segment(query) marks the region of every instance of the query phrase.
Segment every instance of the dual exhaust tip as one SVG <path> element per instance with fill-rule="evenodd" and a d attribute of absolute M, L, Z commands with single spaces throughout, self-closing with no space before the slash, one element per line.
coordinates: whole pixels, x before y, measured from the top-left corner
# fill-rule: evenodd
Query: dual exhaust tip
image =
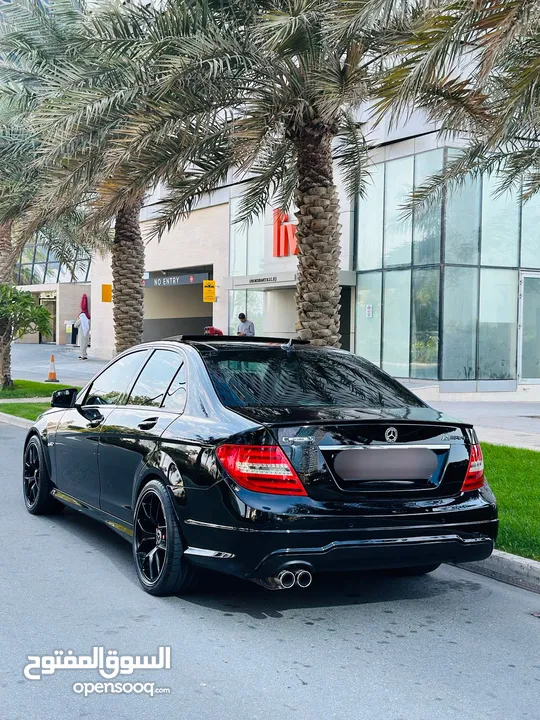
<path fill-rule="evenodd" d="M 275 578 L 275 583 L 278 589 L 290 589 L 296 585 L 301 588 L 306 588 L 311 585 L 313 578 L 312 573 L 306 569 L 300 569 L 295 571 L 284 569 L 279 572 Z"/>

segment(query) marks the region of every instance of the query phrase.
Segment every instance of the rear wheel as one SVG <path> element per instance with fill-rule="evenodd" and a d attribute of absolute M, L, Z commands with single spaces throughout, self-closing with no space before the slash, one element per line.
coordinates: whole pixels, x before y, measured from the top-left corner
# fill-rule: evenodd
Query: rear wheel
<path fill-rule="evenodd" d="M 63 505 L 51 496 L 52 485 L 45 461 L 43 450 L 40 440 L 36 437 L 32 437 L 25 448 L 23 472 L 23 495 L 26 507 L 31 514 L 40 515 L 54 514 L 63 511 Z"/>
<path fill-rule="evenodd" d="M 144 590 L 153 595 L 162 596 L 189 592 L 195 588 L 198 578 L 198 570 L 185 559 L 182 540 L 171 499 L 164 484 L 157 479 L 149 482 L 142 490 L 137 501 L 134 514 L 133 552 L 138 578 Z"/>
<path fill-rule="evenodd" d="M 393 569 L 389 571 L 390 574 L 396 576 L 419 576 L 424 575 L 430 573 L 434 571 L 440 567 L 440 563 L 435 563 L 431 564 L 428 564 L 410 567 L 398 568 Z"/>

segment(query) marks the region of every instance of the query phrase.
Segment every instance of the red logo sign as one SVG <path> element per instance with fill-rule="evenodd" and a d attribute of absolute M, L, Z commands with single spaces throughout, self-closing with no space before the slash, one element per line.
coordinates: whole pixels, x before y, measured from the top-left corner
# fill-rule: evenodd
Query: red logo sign
<path fill-rule="evenodd" d="M 194 277 L 195 276 L 191 275 L 189 277 L 189 282 L 192 283 L 194 282 Z"/>
<path fill-rule="evenodd" d="M 296 233 L 297 229 L 296 225 L 288 221 L 288 214 L 276 209 L 273 215 L 273 257 L 284 257 L 298 254 L 298 249 L 296 237 Z"/>

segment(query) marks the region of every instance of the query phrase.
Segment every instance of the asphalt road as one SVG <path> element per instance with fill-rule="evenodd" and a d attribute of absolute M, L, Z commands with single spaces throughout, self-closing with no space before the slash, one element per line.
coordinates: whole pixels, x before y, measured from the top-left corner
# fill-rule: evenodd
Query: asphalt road
<path fill-rule="evenodd" d="M 21 496 L 21 448 L 25 432 L 0 424 L 0 486 L 2 490 L 0 533 L 0 717 L 4 720 L 73 720 L 77 718 L 212 720 L 266 720 L 275 718 L 401 720 L 499 720 L 538 719 L 540 691 L 540 616 L 540 596 L 453 568 L 443 567 L 431 576 L 418 579 L 394 579 L 377 577 L 318 579 L 308 591 L 268 592 L 257 586 L 216 576 L 196 595 L 186 598 L 155 599 L 140 591 L 132 567 L 129 545 L 109 530 L 71 511 L 54 518 L 32 517 L 25 511 Z M 50 655 L 56 649 L 87 655 L 95 645 L 118 650 L 119 654 L 155 654 L 159 645 L 172 647 L 172 670 L 137 671 L 127 680 L 171 688 L 171 694 L 151 697 L 135 695 L 92 695 L 86 698 L 72 690 L 74 682 L 103 682 L 95 670 L 60 670 L 35 682 L 22 676 L 28 655 Z"/>

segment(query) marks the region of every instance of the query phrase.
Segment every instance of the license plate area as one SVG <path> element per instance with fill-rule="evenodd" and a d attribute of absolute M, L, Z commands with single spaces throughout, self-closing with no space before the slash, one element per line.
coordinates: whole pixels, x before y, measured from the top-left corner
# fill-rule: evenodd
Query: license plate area
<path fill-rule="evenodd" d="M 377 445 L 355 445 L 357 446 L 325 447 L 320 448 L 328 468 L 339 488 L 346 492 L 388 493 L 397 492 L 419 492 L 433 490 L 438 487 L 442 480 L 450 449 L 450 445 L 411 445 L 399 446 Z"/>

